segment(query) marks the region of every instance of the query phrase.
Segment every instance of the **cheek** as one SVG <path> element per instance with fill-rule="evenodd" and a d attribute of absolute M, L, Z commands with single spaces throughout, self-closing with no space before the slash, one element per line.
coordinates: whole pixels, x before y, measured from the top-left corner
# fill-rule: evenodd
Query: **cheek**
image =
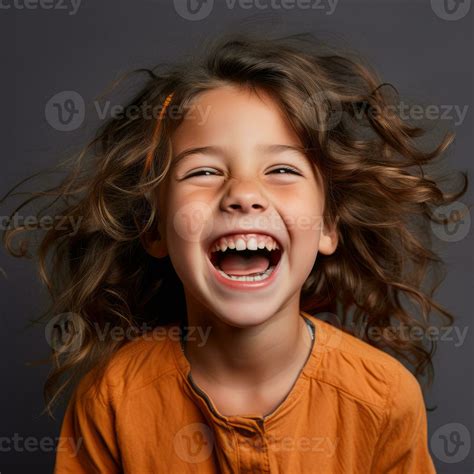
<path fill-rule="evenodd" d="M 180 246 L 190 244 L 196 244 L 207 238 L 212 233 L 213 227 L 212 210 L 205 200 L 200 200 L 195 198 L 191 199 L 186 196 L 180 196 L 176 194 L 170 193 L 168 197 L 167 228 L 168 243 Z"/>
<path fill-rule="evenodd" d="M 323 220 L 323 210 L 324 206 L 321 195 L 313 190 L 295 190 L 289 194 L 281 202 L 281 215 L 290 234 L 293 238 L 305 238 L 314 240 L 317 234 L 318 240 Z"/>

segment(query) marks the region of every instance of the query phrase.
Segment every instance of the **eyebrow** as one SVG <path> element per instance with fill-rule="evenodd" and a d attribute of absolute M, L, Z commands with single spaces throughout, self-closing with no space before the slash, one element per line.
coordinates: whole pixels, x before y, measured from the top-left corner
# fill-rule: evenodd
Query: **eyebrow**
<path fill-rule="evenodd" d="M 175 167 L 182 160 L 188 156 L 196 154 L 225 155 L 225 151 L 224 148 L 217 146 L 206 146 L 202 147 L 196 147 L 185 150 L 177 155 L 172 161 L 171 167 Z M 276 154 L 291 151 L 306 155 L 306 150 L 304 147 L 295 145 L 273 144 L 267 145 L 258 145 L 257 147 L 258 151 L 267 154 Z"/>

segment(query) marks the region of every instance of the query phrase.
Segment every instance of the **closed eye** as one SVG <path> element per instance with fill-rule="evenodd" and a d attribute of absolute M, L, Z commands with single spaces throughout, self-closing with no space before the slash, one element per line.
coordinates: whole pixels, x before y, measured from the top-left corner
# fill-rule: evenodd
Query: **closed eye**
<path fill-rule="evenodd" d="M 207 170 L 208 169 L 204 170 L 200 170 L 190 174 L 190 175 L 187 176 L 187 178 L 195 176 L 200 176 L 204 174 L 202 173 L 208 173 L 215 174 L 217 173 L 213 173 L 212 170 Z"/>
<path fill-rule="evenodd" d="M 272 173 L 276 171 L 283 170 L 292 174 L 300 175 L 300 173 L 293 169 L 288 167 L 282 167 L 272 170 L 271 173 Z M 281 174 L 287 174 L 285 173 L 278 173 Z"/>
<path fill-rule="evenodd" d="M 272 174 L 277 171 L 280 173 L 277 174 L 286 174 L 288 173 L 298 175 L 300 175 L 300 173 L 293 169 L 288 167 L 279 167 L 269 172 Z M 187 176 L 187 178 L 195 176 L 203 176 L 205 172 L 206 173 L 210 173 L 212 175 L 216 175 L 216 173 L 211 170 L 207 169 L 203 169 L 205 170 L 199 170 Z M 278 171 L 285 170 L 285 173 L 280 172 Z"/>

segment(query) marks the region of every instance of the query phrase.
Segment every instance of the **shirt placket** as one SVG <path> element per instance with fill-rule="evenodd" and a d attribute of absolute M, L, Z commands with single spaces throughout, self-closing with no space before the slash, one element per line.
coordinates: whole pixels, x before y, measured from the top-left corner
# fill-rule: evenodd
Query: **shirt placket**
<path fill-rule="evenodd" d="M 195 396 L 199 402 L 201 409 L 212 429 L 214 434 L 214 445 L 215 453 L 220 462 L 221 474 L 245 474 L 256 473 L 263 474 L 270 473 L 270 463 L 265 428 L 265 418 L 254 416 L 223 416 L 216 411 L 207 395 L 192 380 L 190 376 L 188 380 Z"/>
<path fill-rule="evenodd" d="M 228 424 L 232 430 L 235 444 L 236 458 L 238 460 L 239 472 L 248 474 L 253 473 L 270 473 L 270 465 L 268 449 L 268 445 L 265 432 L 265 424 L 263 418 L 231 417 L 228 420 Z"/>

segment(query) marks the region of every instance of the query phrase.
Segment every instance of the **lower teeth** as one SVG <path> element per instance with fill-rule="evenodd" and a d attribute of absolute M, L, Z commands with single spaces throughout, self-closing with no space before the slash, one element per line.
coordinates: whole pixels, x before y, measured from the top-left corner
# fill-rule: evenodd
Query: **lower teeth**
<path fill-rule="evenodd" d="M 229 275 L 222 271 L 223 270 L 218 269 L 219 273 L 226 278 L 231 280 L 242 281 L 259 281 L 267 279 L 271 274 L 276 266 L 270 266 L 266 271 L 255 276 L 237 276 Z"/>

